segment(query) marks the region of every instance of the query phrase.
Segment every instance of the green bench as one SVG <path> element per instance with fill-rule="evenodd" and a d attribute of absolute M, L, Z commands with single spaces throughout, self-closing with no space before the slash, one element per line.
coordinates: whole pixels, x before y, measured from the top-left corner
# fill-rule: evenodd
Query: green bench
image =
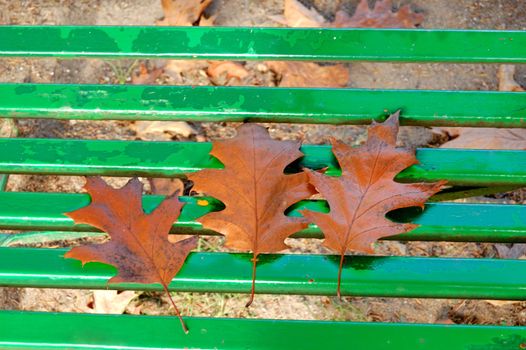
<path fill-rule="evenodd" d="M 26 84 L 0 84 L 0 118 L 46 118 L 102 120 L 258 121 L 342 124 L 369 124 L 373 118 L 379 120 L 398 109 L 402 109 L 401 125 L 505 127 L 525 127 L 526 93 L 463 91 L 375 90 L 304 88 L 136 86 Z M 271 60 L 526 63 L 526 32 L 512 31 L 221 28 L 215 27 L 0 27 L 0 57 L 221 59 L 238 60 Z M 451 350 L 526 349 L 526 327 L 442 325 L 212 318 L 185 318 L 191 332 L 185 336 L 175 317 L 75 314 L 0 310 L 0 348 L 57 349 L 171 349 L 194 348 L 245 349 L 264 348 L 402 350 Z M 393 220 L 410 220 L 421 225 L 417 230 L 390 239 L 405 241 L 526 242 L 526 205 L 443 203 L 439 200 L 526 186 L 526 151 L 417 149 L 418 164 L 399 174 L 399 181 L 422 181 L 447 180 L 452 187 L 434 198 L 422 212 L 411 210 L 393 212 Z M 416 297 L 526 300 L 526 260 L 356 256 L 346 262 L 342 277 L 342 296 Z M 38 174 L 175 177 L 204 168 L 220 167 L 219 161 L 209 158 L 210 143 L 38 139 L 0 138 L 0 174 Z M 0 286 L 104 289 L 115 268 L 101 264 L 89 264 L 82 268 L 79 261 L 63 258 L 65 249 L 0 247 Z M 42 231 L 52 235 L 96 232 L 95 228 L 77 224 L 62 214 L 89 204 L 87 194 L 5 192 L 5 176 L 0 193 L 0 230 Z M 335 295 L 338 258 L 333 255 L 262 255 L 258 264 L 257 293 L 319 295 Z M 251 285 L 250 254 L 193 253 L 169 288 L 174 291 L 249 293 Z M 197 198 L 188 198 L 180 221 L 173 225 L 173 234 L 215 234 L 206 231 L 194 220 L 215 207 L 212 200 L 208 206 L 197 205 Z M 302 166 L 313 168 L 328 167 L 328 174 L 338 174 L 338 167 L 328 146 L 305 145 Z M 111 284 L 110 289 L 163 290 L 159 285 Z M 163 197 L 144 196 L 145 210 L 155 207 Z M 325 209 L 324 202 L 302 202 L 295 208 Z M 295 237 L 323 237 L 313 225 Z"/>

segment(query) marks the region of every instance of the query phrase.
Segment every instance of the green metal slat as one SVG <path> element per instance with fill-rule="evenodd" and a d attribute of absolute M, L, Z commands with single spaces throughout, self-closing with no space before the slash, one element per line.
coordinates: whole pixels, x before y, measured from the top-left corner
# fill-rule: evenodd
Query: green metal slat
<path fill-rule="evenodd" d="M 8 175 L 4 174 L 0 174 L 0 192 L 6 190 L 7 184 L 9 177 Z"/>
<path fill-rule="evenodd" d="M 206 168 L 218 168 L 222 166 L 220 162 L 210 157 L 211 143 L 179 142 L 155 142 L 100 140 L 38 139 L 15 139 L 0 139 L 0 173 L 83 175 L 125 176 L 175 177 Z M 426 181 L 447 180 L 450 185 L 486 186 L 511 185 L 526 186 L 526 151 L 508 151 L 441 149 L 417 149 L 416 154 L 420 163 L 405 170 L 396 178 L 401 181 Z M 340 172 L 330 146 L 302 145 L 305 156 L 296 167 L 320 168 L 328 167 L 327 174 L 337 176 Z"/>
<path fill-rule="evenodd" d="M 105 237 L 107 234 L 100 232 L 80 232 L 64 231 L 66 232 L 58 231 L 46 231 L 44 232 L 25 232 L 13 234 L 11 233 L 0 233 L 0 247 L 7 247 L 19 245 L 27 245 L 40 244 L 60 241 L 65 242 L 82 238 L 101 237 Z"/>
<path fill-rule="evenodd" d="M 394 240 L 447 241 L 526 242 L 526 205 L 465 204 L 457 203 L 428 203 L 423 213 L 418 209 L 401 210 L 388 214 L 393 220 L 405 222 L 411 221 L 422 226 L 408 233 L 391 237 Z M 93 232 L 96 228 L 86 225 L 74 225 L 73 220 L 62 214 L 88 205 L 90 200 L 87 194 L 32 193 L 6 192 L 0 194 L 0 230 L 60 231 Z M 216 200 L 209 199 L 209 204 L 205 206 L 199 205 L 196 197 L 182 197 L 187 202 L 178 221 L 173 227 L 173 233 L 196 234 L 213 234 L 209 231 L 203 231 L 202 226 L 194 220 L 213 210 L 222 209 Z M 325 201 L 305 201 L 296 205 L 290 215 L 299 215 L 298 210 L 308 208 L 312 210 L 325 212 L 329 209 Z M 159 204 L 163 197 L 157 196 L 144 196 L 143 201 L 145 211 L 150 212 Z M 322 238 L 322 233 L 313 224 L 310 228 L 298 233 L 295 237 L 305 237 Z"/>
<path fill-rule="evenodd" d="M 152 120 L 229 121 L 243 121 L 346 124 L 368 124 L 374 119 L 383 119 L 398 109 L 402 110 L 401 124 L 406 125 L 431 125 L 511 127 L 526 127 L 526 92 L 402 90 L 380 90 L 301 88 L 229 87 L 150 86 L 95 85 L 31 84 L 0 84 L 0 117 L 15 118 L 47 118 L 105 120 L 109 119 Z"/>
<path fill-rule="evenodd" d="M 456 30 L 360 29 L 241 28 L 237 27 L 182 27 L 50 26 L 0 26 L 0 56 L 48 57 L 145 58 L 264 60 L 357 60 L 423 62 L 509 62 L 526 63 L 526 31 Z"/>
<path fill-rule="evenodd" d="M 344 264 L 342 276 L 342 294 L 352 296 L 496 299 L 526 300 L 526 274 L 516 273 L 526 268 L 526 260 L 396 257 L 370 256 L 353 256 L 347 258 Z M 88 263 L 83 268 L 80 261 L 62 258 L 67 250 L 61 249 L 29 248 L 0 248 L 0 285 L 14 287 L 62 288 L 134 290 L 151 290 L 162 291 L 162 286 L 157 284 L 144 285 L 131 283 L 107 284 L 107 280 L 117 272 L 113 266 L 97 263 Z M 256 288 L 258 294 L 335 295 L 336 290 L 339 255 L 259 255 Z M 248 293 L 251 289 L 252 267 L 250 254 L 209 253 L 191 253 L 184 266 L 169 287 L 174 291 Z"/>
<path fill-rule="evenodd" d="M 45 313 L 10 311 L 0 311 L 0 323 L 10 327 L 0 327 L 0 346 L 5 349 L 88 349 L 92 350 L 107 349 L 152 350 L 201 349 L 325 349 L 382 350 L 502 350 L 521 349 L 526 340 L 526 327 L 482 326 L 375 323 L 312 321 L 244 319 L 204 318 L 186 317 L 185 321 L 191 331 L 185 335 L 172 317 L 116 315 L 94 315 L 63 313 Z"/>
<path fill-rule="evenodd" d="M 462 186 L 455 187 L 450 187 L 443 190 L 437 194 L 434 195 L 428 200 L 432 202 L 450 201 L 481 196 L 486 196 L 494 194 L 503 193 L 507 192 L 516 191 L 524 186 L 500 186 L 484 187 Z"/>

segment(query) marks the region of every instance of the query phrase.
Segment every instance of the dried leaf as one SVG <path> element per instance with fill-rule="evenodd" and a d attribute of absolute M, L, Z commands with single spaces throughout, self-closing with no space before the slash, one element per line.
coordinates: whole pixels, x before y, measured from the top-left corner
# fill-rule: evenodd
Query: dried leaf
<path fill-rule="evenodd" d="M 183 72 L 187 72 L 189 71 L 203 69 L 207 67 L 207 61 L 203 60 L 169 60 L 164 67 L 165 73 L 175 79 L 179 79 Z"/>
<path fill-rule="evenodd" d="M 180 121 L 137 121 L 130 126 L 135 130 L 137 137 L 143 140 L 153 141 L 154 140 L 164 140 L 168 141 L 172 140 L 174 136 L 178 135 L 187 138 L 192 135 L 198 134 L 196 130 L 186 122 Z"/>
<path fill-rule="evenodd" d="M 242 65 L 238 63 L 230 61 L 217 61 L 215 62 L 210 62 L 207 71 L 208 76 L 213 80 L 217 80 L 220 78 L 226 78 L 227 82 L 233 79 L 239 82 L 248 77 L 249 73 L 247 69 Z"/>
<path fill-rule="evenodd" d="M 377 0 L 373 9 L 370 9 L 367 0 L 361 0 L 356 9 L 355 13 L 350 17 L 346 12 L 341 10 L 337 11 L 334 22 L 330 23 L 332 27 L 343 28 L 413 28 L 420 24 L 425 19 L 422 14 L 412 12 L 409 5 L 401 6 L 397 12 L 392 11 L 392 0 Z"/>
<path fill-rule="evenodd" d="M 15 137 L 17 133 L 17 128 L 15 123 L 13 119 L 0 119 L 0 137 Z"/>
<path fill-rule="evenodd" d="M 308 8 L 297 0 L 286 0 L 284 7 L 284 21 L 287 26 L 292 27 L 357 27 L 368 28 L 372 27 L 379 28 L 413 28 L 423 21 L 423 15 L 413 13 L 408 4 L 403 6 L 396 12 L 392 12 L 392 5 L 390 0 L 383 0 L 377 1 L 373 9 L 370 9 L 366 0 L 361 0 L 352 17 L 342 10 L 337 11 L 334 23 L 328 22 L 313 8 Z M 347 67 L 341 64 L 330 66 L 321 66 L 315 63 L 297 62 L 290 62 L 268 62 L 269 67 L 281 77 L 280 87 L 346 87 L 349 80 L 349 73 Z"/>
<path fill-rule="evenodd" d="M 186 138 L 197 133 L 195 129 L 186 122 L 182 121 L 137 121 L 130 126 L 134 129 L 138 138 L 149 141 L 158 140 L 163 140 L 170 141 L 176 135 L 181 135 Z M 138 74 L 134 74 L 132 77 L 132 84 L 154 84 L 156 81 L 166 69 L 172 69 L 173 67 L 172 62 L 182 62 L 180 61 L 171 61 L 166 64 L 165 68 L 157 68 L 149 71 L 144 63 L 141 63 Z M 190 61 L 181 61 L 184 62 L 190 62 L 192 65 L 196 62 Z"/>
<path fill-rule="evenodd" d="M 304 28 L 309 27 L 321 27 L 325 25 L 325 20 L 323 16 L 318 13 L 315 8 L 308 8 L 297 0 L 286 0 L 284 4 L 284 20 L 286 25 L 290 27 L 300 27 Z"/>
<path fill-rule="evenodd" d="M 292 27 L 325 27 L 348 28 L 413 28 L 420 24 L 424 19 L 423 15 L 412 11 L 409 5 L 405 5 L 401 7 L 395 13 L 392 9 L 392 0 L 380 0 L 376 1 L 374 8 L 370 10 L 367 0 L 360 0 L 355 12 L 352 16 L 341 10 L 336 11 L 334 22 L 329 22 L 313 8 L 308 8 L 297 0 L 286 0 L 284 7 L 284 21 L 287 26 Z"/>
<path fill-rule="evenodd" d="M 165 26 L 191 26 L 195 24 L 202 26 L 212 26 L 216 16 L 212 16 L 208 19 L 202 16 L 206 8 L 211 4 L 213 0 L 161 0 L 162 7 L 165 15 L 163 19 L 157 22 L 158 25 Z M 175 79 L 179 80 L 183 72 L 206 68 L 206 61 L 200 60 L 168 60 L 164 67 L 165 73 Z"/>
<path fill-rule="evenodd" d="M 284 87 L 343 87 L 347 86 L 349 79 L 349 71 L 346 65 L 340 64 L 324 66 L 315 63 L 307 62 L 271 61 L 273 62 L 266 62 L 270 69 L 277 73 L 281 78 L 279 86 Z"/>
<path fill-rule="evenodd" d="M 516 243 L 511 245 L 509 248 L 506 244 L 495 244 L 494 246 L 497 251 L 500 258 L 509 259 L 522 259 L 526 258 L 526 244 L 524 243 Z"/>
<path fill-rule="evenodd" d="M 213 0 L 161 0 L 161 4 L 164 12 L 164 19 L 157 21 L 157 25 L 166 26 L 191 26 L 199 22 L 203 12 L 211 4 Z"/>
<path fill-rule="evenodd" d="M 196 190 L 217 198 L 224 203 L 226 209 L 211 213 L 199 219 L 205 228 L 217 231 L 226 236 L 225 246 L 234 249 L 253 252 L 253 279 L 251 296 L 247 306 L 252 302 L 254 296 L 257 256 L 262 253 L 273 253 L 288 248 L 283 241 L 290 235 L 306 227 L 308 223 L 302 218 L 293 218 L 285 215 L 285 209 L 300 200 L 308 197 L 315 192 L 308 183 L 306 173 L 284 175 L 284 170 L 287 165 L 304 155 L 299 150 L 300 142 L 272 140 L 264 127 L 253 124 L 244 124 L 239 128 L 236 138 L 214 142 L 211 154 L 224 164 L 224 169 L 208 169 L 187 176 L 193 181 Z"/>
<path fill-rule="evenodd" d="M 441 132 L 445 132 L 453 139 L 441 145 L 440 148 L 458 148 L 481 149 L 490 149 L 494 150 L 505 149 L 517 149 L 519 150 L 526 149 L 526 129 L 515 129 L 483 128 L 458 127 L 456 128 L 440 128 Z"/>
<path fill-rule="evenodd" d="M 522 92 L 526 90 L 520 86 L 514 79 L 515 71 L 515 65 L 500 65 L 497 75 L 498 75 L 499 87 L 499 91 Z"/>
<path fill-rule="evenodd" d="M 170 195 L 176 192 L 182 194 L 184 193 L 185 186 L 184 182 L 180 179 L 176 178 L 149 178 L 148 180 L 150 184 L 152 194 L 161 195 Z"/>
<path fill-rule="evenodd" d="M 448 128 L 434 128 L 433 131 L 439 133 L 445 133 L 451 140 L 441 145 L 442 148 L 459 148 L 482 149 L 490 149 L 494 150 L 505 149 L 514 149 L 521 150 L 526 149 L 526 130 L 518 128 L 509 129 L 507 128 L 484 128 L 462 127 L 452 127 Z M 499 86 L 499 91 L 519 92 L 525 91 L 514 79 L 515 69 L 515 65 L 501 65 L 498 72 Z"/>
<path fill-rule="evenodd" d="M 337 293 L 340 297 L 341 272 L 345 254 L 350 251 L 373 253 L 372 244 L 378 239 L 410 231 L 418 225 L 407 223 L 396 223 L 386 218 L 386 214 L 395 209 L 415 206 L 422 207 L 428 198 L 440 190 L 444 182 L 430 183 L 406 184 L 395 182 L 394 177 L 403 170 L 418 162 L 413 152 L 396 148 L 396 139 L 399 127 L 397 112 L 383 123 L 374 123 L 369 127 L 368 138 L 363 146 L 354 148 L 336 140 L 332 140 L 333 151 L 342 169 L 342 176 L 332 177 L 312 171 L 307 171 L 311 182 L 322 196 L 328 201 L 330 209 L 328 214 L 304 210 L 303 214 L 306 218 L 318 225 L 325 235 L 324 245 L 340 254 L 340 262 Z"/>
<path fill-rule="evenodd" d="M 213 26 L 215 25 L 215 21 L 217 17 L 217 15 L 212 15 L 209 17 L 201 16 L 198 25 L 203 27 L 204 26 Z"/>
<path fill-rule="evenodd" d="M 168 295 L 185 332 L 188 331 L 179 312 L 168 291 L 168 285 L 181 268 L 190 251 L 197 246 L 197 236 L 181 240 L 174 244 L 168 243 L 168 234 L 173 223 L 179 216 L 183 204 L 178 200 L 177 193 L 167 198 L 154 210 L 147 215 L 142 208 L 142 190 L 143 186 L 139 180 L 135 178 L 131 180 L 121 189 L 115 189 L 108 185 L 100 177 L 88 177 L 85 188 L 91 196 L 91 202 L 88 206 L 66 214 L 74 220 L 76 224 L 88 224 L 108 233 L 111 238 L 109 242 L 101 244 L 91 244 L 73 248 L 65 254 L 65 257 L 79 260 L 84 264 L 91 262 L 100 262 L 115 266 L 119 273 L 110 279 L 107 283 L 141 283 L 145 284 L 160 283 Z"/>
<path fill-rule="evenodd" d="M 93 307 L 90 312 L 100 314 L 123 314 L 129 304 L 137 295 L 135 291 L 124 291 L 120 292 L 115 290 L 95 290 L 93 293 Z"/>

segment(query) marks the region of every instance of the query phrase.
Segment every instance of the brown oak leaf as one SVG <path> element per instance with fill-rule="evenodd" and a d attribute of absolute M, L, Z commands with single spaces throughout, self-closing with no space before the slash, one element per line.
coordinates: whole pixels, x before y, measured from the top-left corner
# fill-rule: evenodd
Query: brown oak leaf
<path fill-rule="evenodd" d="M 342 169 L 342 176 L 333 177 L 307 170 L 310 181 L 329 204 L 330 212 L 326 214 L 306 210 L 302 212 L 305 217 L 316 224 L 323 231 L 325 238 L 324 245 L 340 254 L 337 293 L 340 297 L 341 272 L 346 251 L 352 251 L 369 253 L 373 252 L 372 243 L 381 238 L 407 232 L 418 226 L 410 223 L 397 223 L 386 218 L 386 214 L 395 209 L 418 206 L 423 207 L 426 200 L 441 189 L 445 182 L 409 184 L 394 182 L 395 176 L 408 167 L 418 163 L 414 153 L 407 150 L 396 148 L 396 141 L 399 125 L 397 112 L 383 123 L 373 123 L 368 130 L 368 138 L 365 144 L 356 148 L 347 145 L 340 141 L 332 140 L 333 151 Z"/>
<path fill-rule="evenodd" d="M 284 5 L 284 20 L 277 18 L 278 22 L 282 23 L 287 26 L 292 27 L 304 28 L 313 27 L 322 27 L 326 25 L 325 18 L 313 8 L 309 8 L 304 5 L 298 0 L 285 0 Z"/>
<path fill-rule="evenodd" d="M 325 27 L 348 28 L 414 28 L 424 20 L 423 14 L 413 13 L 409 5 L 405 5 L 393 12 L 391 0 L 380 0 L 376 2 L 374 8 L 370 9 L 367 0 L 361 0 L 356 9 L 355 13 L 351 16 L 342 10 L 337 10 L 334 22 L 329 22 L 313 8 L 308 8 L 297 0 L 286 0 L 284 6 L 284 20 L 280 22 L 290 27 Z M 347 65 L 339 64 L 324 67 L 312 62 L 268 62 L 269 67 L 281 77 L 279 87 L 346 87 L 349 80 L 349 71 Z"/>
<path fill-rule="evenodd" d="M 433 131 L 441 136 L 445 136 L 451 139 L 440 146 L 442 148 L 459 148 L 482 149 L 498 150 L 499 149 L 515 149 L 522 150 L 526 149 L 526 130 L 519 128 L 487 128 L 465 127 L 444 127 L 442 128 L 434 128 Z M 523 92 L 526 90 L 514 80 L 515 71 L 515 65 L 500 65 L 497 74 L 499 86 L 499 91 L 518 92 Z"/>
<path fill-rule="evenodd" d="M 370 9 L 367 0 L 361 0 L 356 9 L 355 13 L 351 16 L 342 10 L 336 11 L 335 20 L 331 23 L 331 27 L 344 28 L 413 28 L 420 24 L 424 19 L 423 15 L 419 13 L 414 13 L 411 9 L 410 5 L 401 6 L 397 11 L 392 11 L 392 0 L 380 0 L 376 2 L 373 9 Z"/>
<path fill-rule="evenodd" d="M 175 243 L 169 243 L 168 234 L 173 223 L 179 216 L 183 203 L 179 201 L 176 193 L 168 197 L 154 210 L 150 213 L 145 213 L 142 207 L 142 183 L 136 178 L 132 179 L 123 188 L 115 189 L 108 185 L 99 177 L 87 177 L 85 188 L 91 196 L 91 203 L 87 206 L 72 212 L 65 213 L 78 224 L 86 224 L 96 227 L 109 234 L 111 240 L 102 244 L 93 244 L 75 247 L 66 253 L 64 257 L 80 260 L 83 265 L 90 262 L 100 262 L 115 266 L 119 273 L 110 279 L 107 283 L 138 283 L 145 284 L 158 283 L 162 285 L 172 304 L 185 332 L 188 332 L 183 320 L 168 291 L 169 284 L 181 268 L 190 251 L 197 246 L 197 236 L 182 239 Z"/>
<path fill-rule="evenodd" d="M 287 248 L 284 240 L 292 234 L 309 226 L 304 218 L 295 218 L 285 215 L 286 209 L 300 200 L 307 198 L 316 191 L 309 185 L 306 173 L 284 174 L 284 167 L 304 155 L 299 150 L 300 142 L 272 140 L 264 126 L 253 124 L 245 124 L 238 128 L 237 136 L 228 140 L 214 141 L 211 154 L 224 164 L 224 169 L 207 169 L 187 176 L 193 181 L 195 190 L 205 193 L 222 201 L 226 207 L 222 210 L 208 214 L 198 220 L 204 227 L 218 232 L 226 236 L 225 246 L 234 249 L 253 252 L 252 271 L 253 275 L 250 299 L 247 306 L 251 304 L 254 298 L 257 258 L 260 253 L 273 253 Z"/>
<path fill-rule="evenodd" d="M 166 26 L 191 26 L 199 22 L 202 15 L 206 8 L 211 4 L 213 0 L 161 0 L 161 4 L 164 12 L 164 19 L 157 21 L 157 25 Z"/>
<path fill-rule="evenodd" d="M 286 87 L 346 87 L 349 81 L 349 70 L 347 66 L 343 64 L 339 64 L 324 66 L 311 62 L 269 61 L 266 65 L 279 76 L 279 87 Z"/>
<path fill-rule="evenodd" d="M 242 64 L 236 62 L 228 61 L 218 61 L 214 62 L 209 62 L 209 65 L 206 71 L 212 82 L 217 85 L 238 85 L 242 84 L 244 79 L 248 77 L 250 73 Z"/>
<path fill-rule="evenodd" d="M 290 27 L 325 27 L 348 28 L 413 28 L 420 24 L 424 19 L 423 15 L 412 11 L 410 5 L 401 6 L 397 11 L 392 11 L 392 0 L 377 0 L 373 9 L 370 8 L 367 0 L 361 0 L 356 8 L 355 13 L 351 16 L 345 11 L 341 9 L 336 12 L 334 22 L 329 22 L 313 8 L 308 8 L 298 0 L 285 0 L 284 9 L 284 17 L 282 23 Z"/>

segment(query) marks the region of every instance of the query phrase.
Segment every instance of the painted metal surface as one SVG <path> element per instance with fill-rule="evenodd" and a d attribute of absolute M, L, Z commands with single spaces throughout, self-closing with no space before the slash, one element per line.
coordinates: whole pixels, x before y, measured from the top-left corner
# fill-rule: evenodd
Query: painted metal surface
<path fill-rule="evenodd" d="M 501 299 L 526 300 L 526 274 L 516 274 L 526 267 L 526 260 L 396 257 L 372 256 L 348 256 L 344 263 L 342 278 L 342 295 L 357 296 Z M 0 285 L 18 287 L 64 288 L 134 290 L 153 290 L 162 291 L 162 286 L 158 284 L 121 283 L 108 285 L 107 280 L 117 272 L 113 266 L 97 263 L 88 263 L 83 268 L 79 260 L 64 259 L 65 249 L 27 248 L 0 248 Z M 336 290 L 339 256 L 317 255 L 264 255 L 258 256 L 257 294 L 335 295 Z M 252 267 L 250 254 L 208 253 L 191 253 L 185 264 L 168 288 L 174 291 L 247 293 L 251 290 Z"/>
<path fill-rule="evenodd" d="M 0 130 L 4 129 L 3 130 L 0 134 L 1 137 L 16 137 L 18 133 L 18 129 L 16 125 L 14 120 L 10 119 L 0 119 Z M 0 174 L 0 192 L 6 190 L 9 179 L 9 175 L 7 174 Z"/>
<path fill-rule="evenodd" d="M 174 317 L 115 315 L 90 315 L 63 313 L 48 313 L 0 311 L 0 324 L 10 324 L 0 328 L 0 347 L 22 349 L 88 349 L 92 350 L 107 349 L 151 350 L 201 349 L 314 349 L 397 350 L 520 350 L 526 343 L 526 327 L 442 325 L 369 323 L 275 320 L 206 318 L 186 317 L 185 321 L 191 330 L 186 336 L 177 325 Z"/>
<path fill-rule="evenodd" d="M 6 189 L 9 178 L 9 175 L 5 174 L 0 174 L 0 192 L 5 191 Z"/>
<path fill-rule="evenodd" d="M 170 177 L 181 176 L 185 173 L 197 171 L 206 168 L 221 168 L 221 163 L 209 155 L 211 143 L 173 142 L 157 142 L 98 140 L 32 139 L 17 138 L 19 139 L 0 139 L 0 173 L 86 175 L 125 176 Z M 447 180 L 450 185 L 490 186 L 505 185 L 526 185 L 526 152 L 520 151 L 457 150 L 441 149 L 418 149 L 416 154 L 420 163 L 405 170 L 396 178 L 401 181 L 426 181 Z M 292 168 L 306 167 L 316 169 L 327 167 L 327 175 L 339 175 L 340 171 L 329 146 L 303 145 L 302 150 L 305 154 L 304 158 Z"/>
<path fill-rule="evenodd" d="M 465 186 L 453 186 L 441 191 L 441 192 L 431 197 L 429 201 L 434 202 L 447 201 L 451 201 L 459 199 L 475 197 L 482 196 L 487 196 L 492 194 L 509 192 L 517 190 L 524 186 L 495 186 L 487 187 Z"/>
<path fill-rule="evenodd" d="M 99 237 L 103 237 L 107 234 L 100 232 L 81 232 L 83 231 L 76 232 L 68 231 L 64 232 L 60 231 L 45 231 L 43 232 L 23 232 L 14 234 L 12 233 L 0 233 L 0 247 L 6 247 L 20 245 L 27 245 L 47 243 L 61 241 L 75 240 L 80 238 Z"/>
<path fill-rule="evenodd" d="M 508 242 L 526 242 L 526 205 L 467 204 L 463 203 L 428 203 L 423 213 L 418 209 L 399 210 L 388 214 L 393 220 L 405 222 L 409 221 L 422 225 L 411 232 L 389 238 L 396 240 Z M 85 194 L 0 192 L 0 229 L 9 230 L 34 230 L 89 232 L 96 231 L 93 227 L 85 225 L 74 225 L 73 221 L 62 213 L 75 210 L 89 204 L 89 196 Z M 208 197 L 206 206 L 195 197 L 182 197 L 186 202 L 179 220 L 173 227 L 173 233 L 196 234 L 212 234 L 212 231 L 203 231 L 201 225 L 194 220 L 212 210 L 221 210 L 221 203 Z M 325 201 L 305 201 L 293 207 L 289 215 L 299 215 L 298 210 L 307 208 L 323 212 L 329 211 Z M 145 196 L 143 200 L 145 211 L 150 212 L 159 204 L 163 197 L 157 196 Z M 323 237 L 317 227 L 313 225 L 308 229 L 298 233 L 295 237 Z"/>
<path fill-rule="evenodd" d="M 398 109 L 402 110 L 401 125 L 430 125 L 505 127 L 526 127 L 526 92 L 398 90 L 331 89 L 311 88 L 220 87 L 91 85 L 36 84 L 0 84 L 0 117 L 15 118 L 50 118 L 99 120 L 106 119 L 154 120 L 226 121 L 279 122 L 344 124 L 370 124 L 373 119 L 382 120 Z"/>
<path fill-rule="evenodd" d="M 458 30 L 393 29 L 265 28 L 213 27 L 187 27 L 79 26 L 0 26 L 0 56 L 48 57 L 147 58 L 255 60 L 355 60 L 425 62 L 509 62 L 526 63 L 526 31 Z"/>

